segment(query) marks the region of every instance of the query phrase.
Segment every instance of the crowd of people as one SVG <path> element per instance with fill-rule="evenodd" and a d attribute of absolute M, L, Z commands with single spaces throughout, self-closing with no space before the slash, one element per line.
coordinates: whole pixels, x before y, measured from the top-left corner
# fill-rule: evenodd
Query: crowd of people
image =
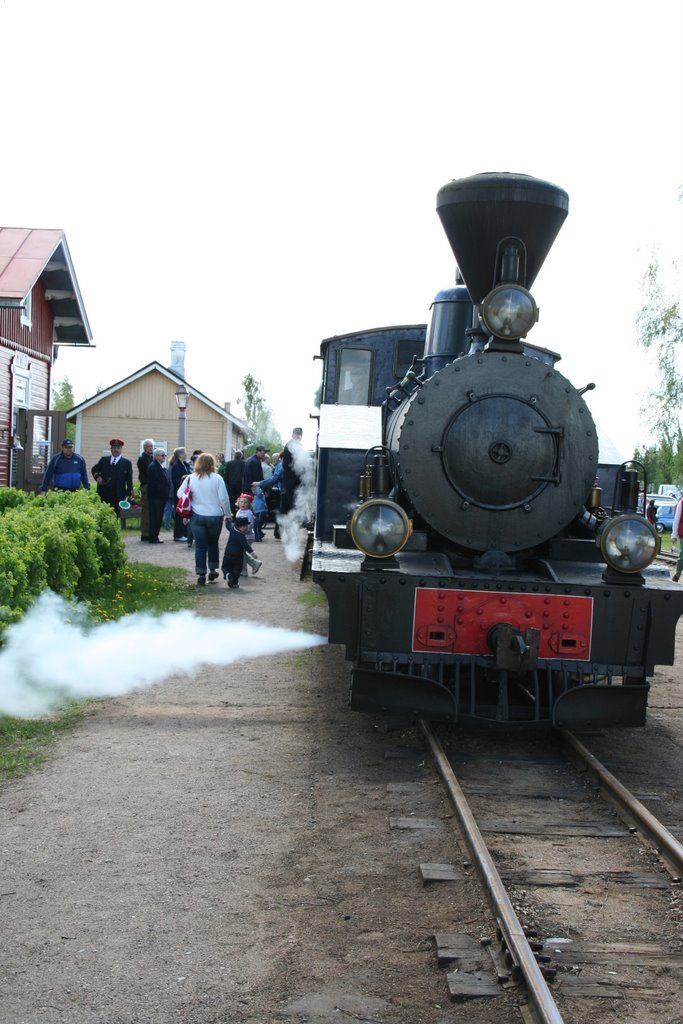
<path fill-rule="evenodd" d="M 240 578 L 247 575 L 247 564 L 255 575 L 263 564 L 254 554 L 253 544 L 264 542 L 266 529 L 272 523 L 274 539 L 281 539 L 281 525 L 296 504 L 297 492 L 306 476 L 309 461 L 302 447 L 302 429 L 297 426 L 281 452 L 269 453 L 261 443 L 247 459 L 241 451 L 235 451 L 230 460 L 196 449 L 188 459 L 184 446 L 175 448 L 167 464 L 167 451 L 148 438 L 143 441 L 137 463 L 139 490 L 140 541 L 160 545 L 162 525 L 173 530 L 173 541 L 194 549 L 197 584 L 202 587 L 219 579 L 219 567 L 230 589 L 238 588 Z M 123 455 L 124 440 L 116 436 L 109 441 L 110 455 L 103 455 L 91 469 L 99 497 L 119 514 L 134 501 L 133 463 Z M 91 488 L 84 458 L 74 451 L 73 441 L 65 437 L 58 452 L 50 459 L 40 486 L 42 496 L 52 489 L 69 492 Z M 683 540 L 683 500 L 678 500 L 672 530 L 672 547 Z M 643 496 L 641 507 L 650 523 L 656 523 L 657 511 L 654 499 Z M 176 512 L 176 503 L 185 488 L 189 496 L 189 515 L 185 517 Z M 683 575 L 683 542 L 672 578 L 677 583 Z M 219 558 L 219 542 L 224 525 L 228 532 L 223 557 Z"/>
<path fill-rule="evenodd" d="M 252 545 L 266 540 L 265 532 L 272 523 L 274 539 L 280 539 L 279 519 L 293 508 L 302 476 L 300 469 L 302 429 L 295 428 L 289 441 L 282 451 L 271 454 L 260 444 L 248 459 L 238 450 L 227 462 L 223 453 L 213 454 L 196 449 L 189 458 L 184 447 L 176 447 L 167 463 L 167 451 L 149 438 L 144 440 L 136 464 L 140 496 L 135 493 L 132 462 L 123 455 L 125 441 L 117 436 L 109 441 L 110 454 L 102 456 L 90 470 L 100 499 L 111 506 L 118 516 L 136 501 L 140 522 L 140 541 L 152 544 L 164 544 L 160 534 L 163 526 L 173 531 L 173 541 L 193 549 L 197 586 L 217 581 L 221 572 L 230 589 L 237 589 L 249 566 L 253 576 L 261 569 L 262 561 L 255 556 Z M 43 496 L 50 489 L 73 491 L 91 488 L 85 460 L 74 451 L 73 441 L 65 438 L 59 451 L 49 462 L 40 489 Z M 181 515 L 175 505 L 185 493 L 187 497 L 188 515 Z M 225 525 L 227 538 L 221 559 L 218 545 Z"/>

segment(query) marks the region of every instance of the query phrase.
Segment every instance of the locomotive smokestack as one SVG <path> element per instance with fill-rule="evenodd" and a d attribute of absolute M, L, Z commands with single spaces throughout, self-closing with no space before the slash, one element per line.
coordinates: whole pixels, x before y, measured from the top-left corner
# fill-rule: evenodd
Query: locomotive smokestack
<path fill-rule="evenodd" d="M 553 184 L 527 175 L 507 173 L 484 173 L 452 181 L 440 189 L 437 196 L 437 211 L 473 302 L 477 305 L 510 271 L 510 254 L 515 243 L 520 242 L 518 284 L 530 289 L 566 217 L 568 210 L 568 194 Z M 499 244 L 506 239 L 511 243 L 507 248 Z"/>

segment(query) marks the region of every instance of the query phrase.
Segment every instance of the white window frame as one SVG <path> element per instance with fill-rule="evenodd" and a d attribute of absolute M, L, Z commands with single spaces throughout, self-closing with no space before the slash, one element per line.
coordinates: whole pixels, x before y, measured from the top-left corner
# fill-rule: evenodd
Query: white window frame
<path fill-rule="evenodd" d="M 32 327 L 32 289 L 25 297 L 21 310 L 20 321 L 22 326 L 28 327 L 30 330 Z"/>
<path fill-rule="evenodd" d="M 12 413 L 16 408 L 31 409 L 31 372 L 28 357 L 23 353 L 16 353 L 12 361 L 11 372 L 13 377 L 12 398 Z M 16 381 L 21 380 L 25 382 L 25 402 L 17 402 L 17 394 Z"/>

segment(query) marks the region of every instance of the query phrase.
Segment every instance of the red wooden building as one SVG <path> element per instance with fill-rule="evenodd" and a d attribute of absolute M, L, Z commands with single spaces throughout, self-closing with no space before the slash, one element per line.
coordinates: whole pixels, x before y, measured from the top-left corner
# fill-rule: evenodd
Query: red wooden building
<path fill-rule="evenodd" d="M 0 228 L 0 486 L 37 487 L 49 458 L 59 447 L 65 427 L 65 413 L 51 413 L 52 370 L 60 345 L 91 347 L 92 336 L 63 230 Z"/>

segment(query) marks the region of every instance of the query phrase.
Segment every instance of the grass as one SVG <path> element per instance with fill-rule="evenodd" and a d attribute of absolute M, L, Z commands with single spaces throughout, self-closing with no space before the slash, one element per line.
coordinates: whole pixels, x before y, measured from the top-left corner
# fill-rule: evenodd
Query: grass
<path fill-rule="evenodd" d="M 0 716 L 0 780 L 4 780 L 25 774 L 45 761 L 48 755 L 48 749 L 60 733 L 67 731 L 80 721 L 84 713 L 86 702 L 68 704 L 60 713 L 47 719 L 35 720 L 20 720 L 5 716 Z"/>
<path fill-rule="evenodd" d="M 92 619 L 99 622 L 115 619 L 140 611 L 156 613 L 173 612 L 192 605 L 196 597 L 196 586 L 190 583 L 186 572 L 179 568 L 165 568 L 142 563 L 129 563 L 111 586 L 89 605 Z"/>
<path fill-rule="evenodd" d="M 325 604 L 327 599 L 325 593 L 321 589 L 314 591 L 306 591 L 297 597 L 297 600 L 308 608 L 311 609 Z"/>
<path fill-rule="evenodd" d="M 111 586 L 103 590 L 96 600 L 88 602 L 91 619 L 96 622 L 115 620 L 125 615 L 140 611 L 162 614 L 193 606 L 196 600 L 196 587 L 188 582 L 187 574 L 181 569 L 165 568 L 139 563 L 129 563 Z M 22 775 L 44 762 L 48 756 L 50 747 L 60 734 L 71 729 L 79 723 L 90 705 L 88 701 L 68 703 L 59 711 L 49 717 L 33 720 L 17 719 L 7 716 L 0 716 L 0 781 Z"/>

